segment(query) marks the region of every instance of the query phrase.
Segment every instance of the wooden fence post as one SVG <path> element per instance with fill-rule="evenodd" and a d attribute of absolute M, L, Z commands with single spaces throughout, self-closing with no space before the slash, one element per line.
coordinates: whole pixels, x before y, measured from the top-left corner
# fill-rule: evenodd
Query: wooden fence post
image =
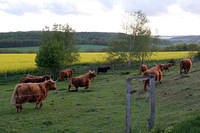
<path fill-rule="evenodd" d="M 131 126 L 130 128 L 131 120 L 131 79 L 127 79 L 127 84 L 126 85 L 127 89 L 126 94 L 126 133 L 130 133 L 131 131 Z"/>
<path fill-rule="evenodd" d="M 155 113 L 155 75 L 152 75 L 150 79 L 150 91 L 149 89 L 150 97 L 150 109 L 149 112 L 150 110 L 149 114 L 150 112 L 150 117 L 148 121 L 148 129 L 150 130 L 154 127 Z"/>

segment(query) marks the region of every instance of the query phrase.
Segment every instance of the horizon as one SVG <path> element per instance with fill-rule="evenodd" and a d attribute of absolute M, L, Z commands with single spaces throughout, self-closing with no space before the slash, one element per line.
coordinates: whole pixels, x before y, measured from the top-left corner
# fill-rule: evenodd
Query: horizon
<path fill-rule="evenodd" d="M 82 32 L 93 33 L 115 33 L 116 34 L 121 33 L 125 34 L 127 33 L 119 32 L 103 32 L 99 31 L 101 32 L 95 31 L 75 31 L 75 33 L 82 33 L 80 32 L 84 33 Z M 191 35 L 187 34 L 189 35 L 150 35 L 152 36 L 165 37 L 178 36 L 200 36 L 200 34 L 195 35 Z M 4 32 L 0 32 L 0 34 L 5 33 L 10 33 L 23 32 L 42 32 L 42 30 L 32 30 L 28 31 L 12 31 Z"/>
<path fill-rule="evenodd" d="M 111 0 L 83 0 L 85 1 L 77 0 L 72 1 L 68 0 L 56 0 L 58 1 L 48 0 L 39 1 L 31 0 L 0 0 L 0 13 L 1 17 L 0 28 L 0 33 L 10 32 L 25 31 L 40 31 L 46 26 L 51 26 L 56 23 L 57 24 L 67 24 L 71 27 L 77 32 L 105 32 L 124 33 L 122 26 L 125 15 L 128 13 L 140 10 L 145 13 L 149 21 L 149 26 L 152 32 L 152 35 L 169 36 L 181 36 L 200 35 L 200 30 L 198 30 L 199 25 L 200 21 L 200 10 L 198 5 L 200 5 L 200 1 L 196 0 L 186 1 L 188 0 L 165 0 L 161 1 L 157 0 Z"/>

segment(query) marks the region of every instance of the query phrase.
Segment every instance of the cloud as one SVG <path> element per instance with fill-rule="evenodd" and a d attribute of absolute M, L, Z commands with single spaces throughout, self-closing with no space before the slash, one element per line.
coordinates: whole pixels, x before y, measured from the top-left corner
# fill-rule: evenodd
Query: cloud
<path fill-rule="evenodd" d="M 19 15 L 23 15 L 24 13 L 37 12 L 39 11 L 39 7 L 35 4 L 26 2 L 27 1 L 21 1 L 19 2 L 14 0 L 12 1 L 0 1 L 0 11 L 3 11 L 10 14 Z"/>
<path fill-rule="evenodd" d="M 39 8 L 37 6 L 28 4 L 26 3 L 22 3 L 14 6 L 10 6 L 8 9 L 4 10 L 8 13 L 18 15 L 23 15 L 24 13 L 37 12 L 39 11 Z"/>
<path fill-rule="evenodd" d="M 200 0 L 178 0 L 178 2 L 177 2 L 180 7 L 181 8 L 186 11 L 197 14 L 200 14 L 200 7 L 199 9 L 200 4 Z"/>
<path fill-rule="evenodd" d="M 50 2 L 52 3 L 45 4 L 45 9 L 56 14 L 62 15 L 67 14 L 77 14 L 78 12 L 75 5 L 72 4 L 68 2 L 62 2 L 64 3 L 58 2 Z"/>
<path fill-rule="evenodd" d="M 40 12 L 45 11 L 61 15 L 66 14 L 73 14 L 77 13 L 76 2 L 71 2 L 68 0 L 56 0 L 58 1 L 48 0 L 39 1 L 31 0 L 10 0 L 6 1 L 4 0 L 0 0 L 0 11 L 2 11 L 10 14 L 17 15 L 22 15 L 26 13 L 36 13 Z"/>
<path fill-rule="evenodd" d="M 123 0 L 123 5 L 126 11 L 129 12 L 133 12 L 139 10 L 141 10 L 146 14 L 150 16 L 159 14 L 160 13 L 168 12 L 167 11 L 167 7 L 177 2 L 174 0 Z"/>
<path fill-rule="evenodd" d="M 109 8 L 113 8 L 114 4 L 117 4 L 115 3 L 120 1 L 118 0 L 99 0 L 100 4 L 101 2 L 105 7 Z"/>

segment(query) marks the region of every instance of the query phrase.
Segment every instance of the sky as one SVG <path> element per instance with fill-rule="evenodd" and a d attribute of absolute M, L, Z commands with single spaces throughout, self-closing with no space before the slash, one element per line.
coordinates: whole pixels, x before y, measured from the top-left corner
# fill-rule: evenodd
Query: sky
<path fill-rule="evenodd" d="M 123 28 L 122 28 L 124 17 L 127 13 L 129 13 L 140 10 L 145 13 L 149 21 L 149 25 L 151 29 L 153 35 L 200 35 L 200 0 L 0 0 L 0 32 L 30 31 L 37 31 L 41 30 L 46 26 L 51 26 L 56 23 L 57 24 L 69 24 L 75 31 L 80 32 L 124 32 Z"/>

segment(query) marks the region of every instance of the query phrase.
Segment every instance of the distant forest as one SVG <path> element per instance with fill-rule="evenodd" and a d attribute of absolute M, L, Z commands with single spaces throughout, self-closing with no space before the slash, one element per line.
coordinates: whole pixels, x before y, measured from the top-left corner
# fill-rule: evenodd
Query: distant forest
<path fill-rule="evenodd" d="M 40 44 L 40 37 L 42 32 L 40 31 L 31 31 L 29 32 L 16 32 L 0 33 L 0 48 L 20 47 L 28 47 L 39 46 Z M 118 35 L 118 33 L 114 33 L 96 32 L 76 32 L 75 35 L 75 41 L 74 43 L 78 45 L 101 45 L 106 46 L 108 45 L 110 40 Z"/>
<path fill-rule="evenodd" d="M 0 48 L 4 48 L 23 47 L 31 47 L 40 46 L 40 39 L 42 32 L 43 31 L 30 31 L 28 32 L 16 32 L 0 33 Z M 108 46 L 111 40 L 118 37 L 119 33 L 101 32 L 75 32 L 75 36 L 74 43 L 78 45 L 89 45 L 104 46 Z M 152 37 L 154 38 L 152 44 L 153 45 L 160 48 L 161 51 L 165 51 L 172 50 L 176 49 L 177 51 L 177 46 L 175 45 L 182 44 L 189 44 L 194 43 L 198 45 L 200 44 L 200 36 L 166 36 L 165 38 L 161 36 L 162 37 Z M 125 34 L 121 33 L 120 32 L 120 36 L 125 36 Z M 163 47 L 167 47 L 166 49 Z M 164 39 L 167 38 L 169 39 Z"/>

